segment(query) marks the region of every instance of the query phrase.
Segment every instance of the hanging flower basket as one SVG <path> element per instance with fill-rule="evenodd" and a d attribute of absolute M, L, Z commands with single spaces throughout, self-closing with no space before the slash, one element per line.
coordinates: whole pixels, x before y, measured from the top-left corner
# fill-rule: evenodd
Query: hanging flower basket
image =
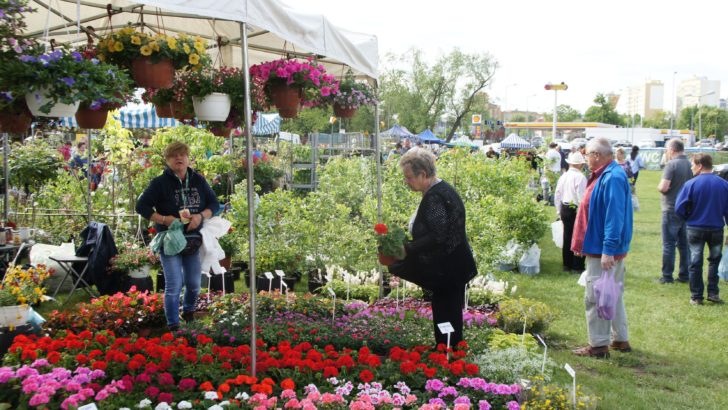
<path fill-rule="evenodd" d="M 194 115 L 185 109 L 184 102 L 174 101 L 171 104 L 174 118 L 179 121 L 184 121 L 193 119 Z"/>
<path fill-rule="evenodd" d="M 129 270 L 128 275 L 130 278 L 135 279 L 142 279 L 147 278 L 149 277 L 150 267 L 149 265 L 145 265 L 135 269 Z"/>
<path fill-rule="evenodd" d="M 270 91 L 271 99 L 278 110 L 279 114 L 282 118 L 293 118 L 297 117 L 302 95 L 300 87 L 293 87 L 279 81 L 269 82 L 268 86 Z"/>
<path fill-rule="evenodd" d="M 225 121 L 230 113 L 231 105 L 231 100 L 229 95 L 224 93 L 215 92 L 204 97 L 193 96 L 192 98 L 195 115 L 199 120 L 208 121 Z"/>
<path fill-rule="evenodd" d="M 232 130 L 232 128 L 221 126 L 213 126 L 207 129 L 212 133 L 212 134 L 216 136 L 228 138 L 229 137 Z"/>
<path fill-rule="evenodd" d="M 107 120 L 109 109 L 102 107 L 96 110 L 92 110 L 91 108 L 79 108 L 75 115 L 79 128 L 84 129 L 103 129 Z"/>
<path fill-rule="evenodd" d="M 29 128 L 33 119 L 32 115 L 24 103 L 22 110 L 18 113 L 0 111 L 0 131 L 15 134 L 25 134 Z"/>
<path fill-rule="evenodd" d="M 145 57 L 132 60 L 132 77 L 140 87 L 159 88 L 172 88 L 173 84 L 175 69 L 172 61 L 168 59 L 163 59 L 154 64 L 149 57 Z"/>
<path fill-rule="evenodd" d="M 167 104 L 163 104 L 155 105 L 155 109 L 157 117 L 162 118 L 174 118 L 174 114 L 172 105 L 169 103 L 165 103 Z"/>
<path fill-rule="evenodd" d="M 59 102 L 52 106 L 51 110 L 47 113 L 41 112 L 41 107 L 52 100 L 46 96 L 47 93 L 45 88 L 40 89 L 26 94 L 26 102 L 30 111 L 34 116 L 45 117 L 73 117 L 79 108 L 80 102 L 79 100 L 72 104 L 67 104 Z"/>
<path fill-rule="evenodd" d="M 392 265 L 396 262 L 397 262 L 397 260 L 394 256 L 384 255 L 382 253 L 378 253 L 378 257 L 380 264 L 387 266 Z"/>
<path fill-rule="evenodd" d="M 334 103 L 333 107 L 335 116 L 341 118 L 352 118 L 355 114 L 357 112 L 357 108 L 348 108 L 343 106 L 338 103 Z"/>

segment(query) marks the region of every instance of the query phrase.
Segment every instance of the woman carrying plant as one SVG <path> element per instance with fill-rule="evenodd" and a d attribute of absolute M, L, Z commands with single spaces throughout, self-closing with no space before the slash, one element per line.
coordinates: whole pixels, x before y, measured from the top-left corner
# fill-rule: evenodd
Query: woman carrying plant
<path fill-rule="evenodd" d="M 462 340 L 464 295 L 466 283 L 477 275 L 477 269 L 465 231 L 466 214 L 464 204 L 455 189 L 436 175 L 435 156 L 425 149 L 412 148 L 403 155 L 399 163 L 403 173 L 405 183 L 414 191 L 421 192 L 423 196 L 416 212 L 410 222 L 410 230 L 413 240 L 404 245 L 406 255 L 404 261 L 390 266 L 390 272 L 432 291 L 432 308 L 436 342 L 445 344 L 448 340 L 447 334 L 442 334 L 437 325 L 444 322 L 449 322 L 455 331 L 450 335 L 450 345 L 454 346 Z"/>
<path fill-rule="evenodd" d="M 172 142 L 163 150 L 167 166 L 162 174 L 152 180 L 137 202 L 136 210 L 141 216 L 154 222 L 158 233 L 165 232 L 178 218 L 185 226 L 186 248 L 174 255 L 167 255 L 162 248 L 160 256 L 165 278 L 165 288 L 164 305 L 169 330 L 179 330 L 179 305 L 182 286 L 185 286 L 182 318 L 187 322 L 193 320 L 194 312 L 200 288 L 201 274 L 201 263 L 198 252 L 201 241 L 199 232 L 204 220 L 209 218 L 219 209 L 219 202 L 204 177 L 197 173 L 189 167 L 189 146 L 180 142 Z"/>

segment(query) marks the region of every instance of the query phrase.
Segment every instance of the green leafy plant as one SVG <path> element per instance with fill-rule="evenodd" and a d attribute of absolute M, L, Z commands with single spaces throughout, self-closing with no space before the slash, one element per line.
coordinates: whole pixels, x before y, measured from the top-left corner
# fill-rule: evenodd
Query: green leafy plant
<path fill-rule="evenodd" d="M 520 333 L 507 333 L 500 329 L 496 329 L 489 335 L 488 346 L 489 350 L 498 350 L 498 351 L 516 347 L 524 348 L 530 350 L 537 348 L 538 344 L 535 338 L 531 334 L 527 333 L 525 336 Z"/>
<path fill-rule="evenodd" d="M 520 346 L 516 346 L 503 349 L 492 349 L 484 352 L 476 357 L 475 361 L 479 366 L 481 374 L 485 379 L 495 383 L 510 383 L 517 382 L 521 379 L 530 379 L 536 376 L 541 375 L 545 381 L 549 381 L 556 364 L 553 360 L 547 359 L 543 374 L 541 371 L 543 360 L 542 355 L 532 350 L 528 350 Z"/>
<path fill-rule="evenodd" d="M 121 247 L 122 252 L 112 258 L 111 263 L 113 269 L 119 271 L 128 271 L 138 269 L 145 266 L 151 266 L 155 265 L 159 262 L 159 258 L 148 248 L 134 248 L 129 244 Z"/>
<path fill-rule="evenodd" d="M 541 333 L 547 329 L 554 316 L 552 310 L 544 303 L 525 298 L 519 298 L 517 299 L 508 299 L 499 303 L 499 325 L 505 332 L 515 332 L 519 333 L 523 331 L 524 319 L 526 323 L 526 332 L 533 333 Z"/>
<path fill-rule="evenodd" d="M 35 139 L 24 144 L 13 144 L 13 146 L 8 159 L 10 183 L 15 186 L 21 186 L 25 188 L 26 192 L 36 192 L 41 189 L 43 185 L 57 178 L 62 165 L 63 160 L 59 153 L 46 142 L 41 139 Z"/>
<path fill-rule="evenodd" d="M 404 242 L 406 238 L 406 235 L 403 229 L 397 226 L 389 228 L 384 224 L 375 224 L 374 229 L 377 234 L 376 238 L 379 251 L 384 255 L 397 257 L 401 259 L 405 257 L 404 246 Z"/>

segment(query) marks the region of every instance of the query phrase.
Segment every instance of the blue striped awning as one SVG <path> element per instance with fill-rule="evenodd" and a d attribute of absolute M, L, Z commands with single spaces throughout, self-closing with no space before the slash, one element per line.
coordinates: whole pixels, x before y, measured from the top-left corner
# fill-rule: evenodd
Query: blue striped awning
<path fill-rule="evenodd" d="M 123 108 L 119 110 L 119 114 L 113 117 L 120 121 L 123 128 L 152 128 L 175 127 L 181 124 L 173 118 L 163 118 L 157 117 L 154 106 L 149 107 L 127 108 Z M 79 127 L 74 117 L 63 117 L 60 122 L 61 126 L 74 127 Z"/>
<path fill-rule="evenodd" d="M 279 114 L 277 113 L 266 114 L 258 113 L 257 119 L 255 123 L 252 128 L 252 135 L 272 135 L 280 132 L 280 124 L 281 118 Z"/>
<path fill-rule="evenodd" d="M 515 133 L 511 134 L 499 144 L 501 148 L 510 149 L 527 149 L 532 148 L 531 144 L 527 141 L 517 135 Z"/>

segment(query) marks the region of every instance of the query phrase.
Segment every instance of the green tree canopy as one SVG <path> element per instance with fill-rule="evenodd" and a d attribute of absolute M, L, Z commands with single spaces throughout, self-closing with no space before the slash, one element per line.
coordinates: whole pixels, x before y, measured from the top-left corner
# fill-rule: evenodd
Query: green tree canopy
<path fill-rule="evenodd" d="M 567 122 L 577 121 L 581 120 L 582 116 L 580 112 L 572 107 L 566 104 L 562 104 L 557 106 L 557 120 Z M 544 116 L 544 122 L 553 122 L 553 113 L 546 113 Z"/>
<path fill-rule="evenodd" d="M 588 108 L 584 115 L 584 121 L 595 122 L 599 122 L 607 124 L 619 125 L 623 124 L 619 114 L 617 113 L 612 105 L 604 94 L 599 93 L 593 101 L 596 105 Z"/>

